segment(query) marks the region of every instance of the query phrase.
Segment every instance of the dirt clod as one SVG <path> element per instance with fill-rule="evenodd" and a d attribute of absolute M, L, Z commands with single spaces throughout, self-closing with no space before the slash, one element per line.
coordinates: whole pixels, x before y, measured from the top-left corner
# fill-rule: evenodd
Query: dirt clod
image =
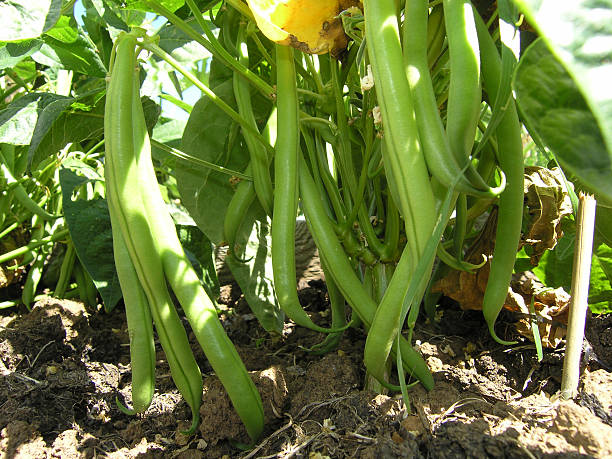
<path fill-rule="evenodd" d="M 267 457 L 327 458 L 484 457 L 503 458 L 612 457 L 608 439 L 612 437 L 612 375 L 595 361 L 587 363 L 577 401 L 560 403 L 553 397 L 560 384 L 563 350 L 545 350 L 544 360 L 538 363 L 533 346 L 525 341 L 510 349 L 493 343 L 480 314 L 447 306 L 441 310 L 441 323 L 419 324 L 414 339 L 433 372 L 436 386 L 430 393 L 418 386 L 411 390 L 409 410 L 396 394 L 380 395 L 363 389 L 365 378 L 362 361 L 365 335 L 357 330 L 347 330 L 337 349 L 322 357 L 304 351 L 324 339 L 320 334 L 290 325 L 285 336 L 273 338 L 264 333 L 255 320 L 241 320 L 249 313 L 236 286 L 223 288 L 225 308 L 234 308 L 235 314 L 221 314 L 225 329 L 233 339 L 262 398 L 266 422 L 264 433 L 251 451 L 240 451 L 234 442 L 249 442 L 248 436 L 219 380 L 213 374 L 196 341 L 192 340 L 195 356 L 205 375 L 200 429 L 190 438 L 180 433 L 189 426 L 191 412 L 172 382 L 163 351 L 158 347 L 156 392 L 151 406 L 144 414 L 129 418 L 116 408 L 115 397 L 131 402 L 131 378 L 128 340 L 124 314 L 120 307 L 110 314 L 91 314 L 78 302 L 50 299 L 38 303 L 30 313 L 5 312 L 0 319 L 0 458 L 157 458 L 174 457 L 183 459 Z M 327 298 L 323 282 L 309 282 L 300 293 L 317 323 L 325 325 Z M 586 333 L 602 362 L 610 356 L 602 341 L 611 324 L 609 315 L 589 318 Z M 453 335 L 444 329 L 445 324 L 455 324 Z"/>

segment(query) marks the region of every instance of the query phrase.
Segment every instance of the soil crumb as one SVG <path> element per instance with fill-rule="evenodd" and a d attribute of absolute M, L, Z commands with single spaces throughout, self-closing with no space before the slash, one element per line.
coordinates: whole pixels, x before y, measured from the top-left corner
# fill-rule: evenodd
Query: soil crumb
<path fill-rule="evenodd" d="M 221 300 L 234 314 L 221 314 L 223 324 L 245 362 L 262 399 L 266 422 L 263 436 L 249 450 L 238 448 L 250 440 L 228 397 L 192 336 L 192 347 L 205 376 L 200 428 L 191 438 L 181 434 L 190 424 L 190 409 L 173 385 L 163 352 L 158 348 L 156 392 L 152 405 L 142 416 L 130 417 L 117 410 L 115 398 L 130 404 L 131 384 L 128 336 L 122 307 L 109 314 L 90 312 L 79 302 L 49 298 L 37 303 L 31 311 L 4 311 L 0 319 L 0 458 L 252 458 L 256 457 L 339 458 L 513 458 L 612 457 L 612 374 L 605 369 L 610 347 L 605 338 L 610 331 L 611 316 L 589 317 L 587 335 L 599 358 L 585 363 L 579 396 L 574 401 L 562 402 L 554 398 L 560 383 L 563 349 L 546 351 L 544 360 L 538 363 L 534 346 L 525 340 L 513 347 L 502 347 L 491 340 L 479 314 L 444 306 L 439 315 L 440 322 L 422 324 L 415 336 L 415 347 L 423 354 L 434 376 L 436 387 L 429 393 L 418 385 L 410 391 L 410 407 L 406 407 L 400 395 L 380 394 L 364 389 L 363 348 L 365 336 L 357 330 L 346 331 L 337 349 L 323 356 L 313 355 L 304 348 L 319 343 L 323 335 L 290 325 L 283 337 L 270 337 L 260 329 L 236 286 L 224 286 Z M 308 300 L 316 323 L 325 323 L 326 295 L 324 282 L 309 282 L 299 293 Z M 459 324 L 452 335 L 442 333 L 447 324 Z"/>

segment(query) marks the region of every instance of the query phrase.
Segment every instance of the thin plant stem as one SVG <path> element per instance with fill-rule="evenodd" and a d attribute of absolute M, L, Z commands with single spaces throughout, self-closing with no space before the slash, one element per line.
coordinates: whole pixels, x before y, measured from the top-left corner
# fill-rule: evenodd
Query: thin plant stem
<path fill-rule="evenodd" d="M 212 33 L 206 22 L 194 2 L 188 0 L 188 4 L 192 10 L 196 19 L 206 35 L 207 39 L 203 37 L 183 20 L 159 3 L 155 1 L 146 0 L 146 4 L 157 13 L 167 18 L 173 24 L 192 39 L 200 44 L 215 56 L 219 58 L 224 64 L 244 77 L 267 97 L 271 99 L 276 90 L 257 75 L 242 65 L 227 52 Z"/>
<path fill-rule="evenodd" d="M 252 126 L 229 105 L 220 98 L 209 88 L 184 67 L 169 54 L 155 44 L 148 42 L 144 42 L 142 47 L 166 61 L 205 94 L 216 105 L 234 121 L 240 125 L 245 130 L 252 134 L 266 149 L 271 154 L 275 153 L 273 148 L 266 139 L 264 139 L 260 132 Z"/>

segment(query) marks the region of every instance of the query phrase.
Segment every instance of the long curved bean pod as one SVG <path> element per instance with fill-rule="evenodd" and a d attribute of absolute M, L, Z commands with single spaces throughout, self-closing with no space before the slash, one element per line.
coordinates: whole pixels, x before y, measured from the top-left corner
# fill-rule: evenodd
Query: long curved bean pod
<path fill-rule="evenodd" d="M 487 285 L 483 302 L 483 313 L 493 339 L 503 344 L 510 344 L 498 338 L 493 327 L 507 296 L 521 233 L 524 197 L 524 163 L 520 124 L 515 104 L 511 98 L 506 107 L 505 112 L 495 132 L 498 146 L 500 166 L 507 178 L 507 185 L 499 200 L 498 207 L 499 208 L 496 233 L 496 241 Z M 476 22 L 482 57 L 482 69 L 484 86 L 492 105 L 499 94 L 499 82 L 501 78 L 501 59 L 494 43 L 480 16 L 476 14 Z"/>
<path fill-rule="evenodd" d="M 240 260 L 236 252 L 236 238 L 239 231 L 240 227 L 249 208 L 256 198 L 255 188 L 253 182 L 242 180 L 238 184 L 234 193 L 227 207 L 224 219 L 224 236 L 229 248 L 227 252 L 238 260 Z M 251 174 L 251 167 L 250 163 L 245 170 L 245 174 Z"/>
<path fill-rule="evenodd" d="M 174 382 L 192 410 L 192 424 L 189 432 L 194 432 L 199 421 L 199 409 L 202 393 L 202 377 L 189 345 L 188 338 L 170 298 L 161 262 L 153 240 L 139 188 L 140 182 L 138 167 L 135 157 L 135 146 L 133 129 L 135 88 L 138 84 L 135 53 L 136 37 L 130 34 L 124 34 L 117 39 L 114 65 L 108 86 L 105 110 L 105 143 L 106 153 L 105 174 L 108 198 L 116 218 L 112 223 L 121 233 L 140 282 L 148 301 L 160 342 L 165 352 Z"/>
<path fill-rule="evenodd" d="M 181 305 L 197 339 L 214 371 L 225 388 L 236 411 L 243 422 L 251 439 L 255 441 L 260 435 L 263 429 L 263 408 L 260 396 L 233 344 L 225 332 L 218 318 L 215 306 L 201 285 L 200 281 L 184 251 L 178 238 L 174 224 L 161 195 L 152 163 L 150 144 L 140 99 L 136 91 L 133 97 L 134 111 L 135 142 L 142 199 L 145 203 L 146 215 L 150 224 L 157 251 L 161 256 L 164 274 Z"/>
<path fill-rule="evenodd" d="M 263 208 L 268 215 L 272 215 L 273 203 L 273 188 L 269 169 L 270 159 L 265 148 L 249 131 L 243 130 L 243 134 L 250 156 L 251 171 L 253 175 L 253 182 L 256 194 Z M 233 84 L 234 92 L 239 114 L 256 130 L 257 126 L 251 102 L 250 85 L 244 78 L 236 72 L 233 73 Z M 238 32 L 237 44 L 236 48 L 239 55 L 239 61 L 248 69 L 249 58 L 246 50 L 245 25 L 240 25 Z"/>
<path fill-rule="evenodd" d="M 396 204 L 405 220 L 408 244 L 416 257 L 425 245 L 435 222 L 435 201 L 429 180 L 429 176 L 418 138 L 418 132 L 411 93 L 404 66 L 396 10 L 396 2 L 392 0 L 364 0 L 366 27 L 366 37 L 384 129 L 383 140 L 386 146 L 383 152 L 385 167 Z"/>
<path fill-rule="evenodd" d="M 115 266 L 123 294 L 130 344 L 130 348 L 132 379 L 132 410 L 127 409 L 118 401 L 118 406 L 124 413 L 131 414 L 143 412 L 150 406 L 155 389 L 155 368 L 156 358 L 153 334 L 153 321 L 146 296 L 138 278 L 123 237 L 116 224 L 112 227 L 113 237 L 113 247 Z M 111 205 L 109 209 L 112 216 L 115 211 Z"/>
<path fill-rule="evenodd" d="M 466 163 L 472 149 L 479 117 L 482 95 L 480 81 L 480 53 L 476 31 L 473 8 L 469 0 L 443 0 L 444 15 L 448 41 L 451 72 L 447 112 L 447 123 L 446 128 L 451 148 L 460 166 Z"/>
<path fill-rule="evenodd" d="M 454 183 L 457 176 L 462 176 L 456 186 L 455 190 L 477 196 L 496 196 L 503 190 L 503 186 L 491 189 L 469 163 L 465 176 L 461 164 L 465 164 L 468 155 L 463 155 L 463 161 L 459 163 L 451 147 L 439 114 L 427 60 L 427 32 L 428 22 L 427 18 L 428 4 L 427 0 L 414 0 L 407 3 L 405 9 L 405 20 L 403 30 L 403 41 L 404 57 L 408 79 L 413 95 L 419 136 L 428 168 L 434 177 L 447 187 Z"/>
<path fill-rule="evenodd" d="M 295 229 L 298 201 L 299 108 L 297 95 L 293 48 L 276 44 L 277 64 L 277 134 L 274 161 L 275 175 L 274 206 L 271 230 L 272 245 L 271 250 L 275 291 L 280 306 L 287 316 L 299 325 L 321 332 L 339 331 L 318 326 L 313 322 L 300 305 L 297 293 L 295 259 L 294 249 L 295 243 Z"/>
<path fill-rule="evenodd" d="M 386 361 L 401 326 L 400 319 L 402 304 L 418 259 L 422 253 L 435 225 L 435 210 L 434 197 L 427 169 L 420 145 L 411 92 L 404 66 L 394 0 L 364 0 L 367 39 L 377 94 L 383 121 L 385 147 L 383 154 L 388 181 L 405 222 L 407 243 L 384 296 L 372 321 L 365 348 L 364 361 L 368 370 L 379 380 L 383 378 Z M 423 292 L 427 282 L 423 282 Z"/>

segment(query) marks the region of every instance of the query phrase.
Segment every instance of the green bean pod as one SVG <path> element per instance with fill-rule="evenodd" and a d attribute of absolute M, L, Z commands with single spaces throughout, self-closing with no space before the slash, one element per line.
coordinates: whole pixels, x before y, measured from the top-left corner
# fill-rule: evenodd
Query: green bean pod
<path fill-rule="evenodd" d="M 344 297 L 338 287 L 332 276 L 329 273 L 325 277 L 325 282 L 327 289 L 332 317 L 332 328 L 342 328 L 347 324 L 346 320 L 345 301 Z M 322 342 L 311 347 L 308 351 L 315 355 L 324 355 L 336 348 L 342 339 L 343 332 L 329 333 Z M 329 272 L 324 260 L 321 260 L 321 266 L 325 274 Z"/>
<path fill-rule="evenodd" d="M 245 180 L 241 180 L 237 185 L 234 193 L 227 207 L 224 219 L 224 236 L 229 248 L 228 253 L 236 259 L 240 261 L 246 261 L 240 259 L 236 252 L 236 239 L 242 223 L 248 210 L 256 197 L 255 189 L 253 182 Z M 250 163 L 243 173 L 250 175 L 252 170 Z"/>
<path fill-rule="evenodd" d="M 443 0 L 444 15 L 448 41 L 450 64 L 450 82 L 447 111 L 447 121 L 446 128 L 450 145 L 459 165 L 463 166 L 467 161 L 471 152 L 475 136 L 480 113 L 482 94 L 480 82 L 480 53 L 477 36 L 473 8 L 469 0 Z"/>
<path fill-rule="evenodd" d="M 314 240 L 327 267 L 342 294 L 364 324 L 366 328 L 370 328 L 376 314 L 377 306 L 355 273 L 336 235 L 332 224 L 326 212 L 325 207 L 312 177 L 305 162 L 302 157 L 299 170 L 299 181 L 302 206 Z M 402 359 L 408 372 L 418 378 L 427 390 L 432 389 L 434 384 L 432 376 L 423 358 L 402 336 L 400 342 Z"/>
<path fill-rule="evenodd" d="M 487 285 L 483 302 L 483 313 L 492 337 L 501 344 L 512 344 L 497 337 L 494 328 L 495 321 L 506 299 L 520 239 L 524 204 L 524 162 L 520 123 L 514 101 L 510 98 L 503 117 L 495 131 L 498 146 L 500 166 L 507 178 L 507 185 L 499 200 L 495 246 Z M 484 86 L 492 106 L 498 95 L 501 76 L 501 59 L 494 42 L 480 16 L 476 14 L 476 22 L 482 57 L 482 69 Z"/>
<path fill-rule="evenodd" d="M 428 68 L 431 69 L 441 54 L 446 35 L 445 30 L 443 9 L 442 5 L 439 4 L 432 8 L 432 9 L 427 22 L 427 42 L 425 51 L 427 60 Z M 409 10 L 413 5 L 408 4 L 405 8 L 405 25 L 407 20 L 409 20 Z"/>
<path fill-rule="evenodd" d="M 132 378 L 132 409 L 127 408 L 117 400 L 117 404 L 120 410 L 129 415 L 143 412 L 150 406 L 155 390 L 155 368 L 156 358 L 153 331 L 153 321 L 146 296 L 138 278 L 123 237 L 117 225 L 112 225 L 113 239 L 113 250 L 116 270 L 123 294 L 130 344 L 130 351 Z M 109 211 L 113 217 L 115 211 L 109 205 Z M 116 221 L 116 215 L 112 218 Z"/>
<path fill-rule="evenodd" d="M 66 250 L 60 268 L 59 277 L 54 290 L 54 295 L 58 298 L 64 298 L 64 295 L 68 289 L 73 272 L 76 256 L 75 248 L 73 243 L 70 239 L 67 243 Z"/>
<path fill-rule="evenodd" d="M 238 184 L 234 193 L 228 205 L 224 219 L 224 239 L 228 243 L 230 255 L 240 261 L 244 261 L 237 256 L 235 248 L 236 238 L 241 225 L 246 215 L 248 210 L 256 197 L 255 187 L 253 181 L 242 180 Z M 262 134 L 272 145 L 276 139 L 277 110 L 274 108 L 271 113 Z M 244 172 L 246 175 L 252 175 L 252 166 L 250 162 Z"/>
<path fill-rule="evenodd" d="M 105 173 L 107 188 L 107 196 L 116 217 L 111 223 L 120 231 L 142 287 L 147 298 L 157 333 L 168 362 L 173 380 L 192 410 L 192 425 L 187 433 L 193 433 L 197 427 L 202 394 L 202 377 L 194 357 L 185 331 L 168 292 L 162 265 L 157 248 L 152 237 L 141 192 L 142 185 L 135 155 L 135 137 L 144 135 L 133 128 L 134 116 L 134 97 L 138 83 L 135 51 L 136 37 L 130 34 L 124 34 L 117 39 L 114 65 L 108 86 L 105 110 L 105 144 L 106 152 Z"/>
<path fill-rule="evenodd" d="M 269 169 L 270 159 L 265 148 L 260 141 L 255 138 L 250 132 L 243 130 L 243 136 L 250 154 L 251 166 L 251 170 L 253 177 L 254 188 L 260 203 L 267 215 L 272 215 L 273 203 L 273 187 Z M 239 113 L 255 130 L 257 126 L 251 102 L 250 85 L 245 79 L 236 72 L 233 72 L 233 82 L 234 94 L 238 108 Z M 236 47 L 239 57 L 240 63 L 248 68 L 249 60 L 245 35 L 245 26 L 241 24 L 238 31 Z"/>
<path fill-rule="evenodd" d="M 434 177 L 447 187 L 454 183 L 457 176 L 463 176 L 455 187 L 456 191 L 478 196 L 497 196 L 503 189 L 503 185 L 497 188 L 491 188 L 469 164 L 465 174 L 461 169 L 467 160 L 467 154 L 462 154 L 463 159 L 459 162 L 453 151 L 440 117 L 427 61 L 427 42 L 428 22 L 427 18 L 428 4 L 427 0 L 415 0 L 407 3 L 405 10 L 405 20 L 403 30 L 403 55 L 409 82 L 414 101 L 419 136 L 428 168 Z M 455 77 L 459 78 L 455 71 Z"/>
<path fill-rule="evenodd" d="M 21 182 L 16 179 L 7 165 L 7 161 L 4 157 L 2 152 L 0 150 L 0 171 L 6 181 L 7 187 L 12 187 L 13 198 L 19 202 L 24 208 L 24 209 L 45 220 L 52 220 L 58 218 L 58 216 L 51 214 L 40 207 L 29 195 L 21 183 Z"/>
<path fill-rule="evenodd" d="M 277 133 L 274 161 L 275 175 L 274 205 L 271 229 L 271 253 L 273 269 L 274 286 L 279 305 L 286 315 L 298 325 L 320 332 L 339 331 L 321 327 L 315 324 L 301 307 L 297 293 L 295 259 L 295 230 L 298 201 L 298 174 L 299 130 L 299 109 L 297 93 L 293 48 L 276 44 L 277 64 Z"/>
<path fill-rule="evenodd" d="M 175 226 L 160 192 L 151 158 L 151 148 L 140 98 L 135 90 L 133 99 L 134 111 L 133 121 L 135 136 L 134 141 L 136 148 L 141 198 L 145 203 L 146 216 L 150 224 L 157 251 L 161 256 L 164 274 L 179 301 L 197 339 L 214 371 L 225 388 L 236 411 L 243 422 L 251 439 L 255 441 L 260 435 L 263 429 L 263 407 L 260 396 L 233 344 L 225 332 L 218 318 L 215 306 L 204 290 L 198 277 L 184 251 L 176 232 Z"/>
<path fill-rule="evenodd" d="M 36 291 L 43 273 L 44 263 L 47 256 L 47 251 L 39 251 L 28 273 L 22 292 L 21 301 L 29 310 L 34 299 Z"/>
<path fill-rule="evenodd" d="M 388 178 L 395 202 L 405 220 L 408 244 L 416 258 L 426 243 L 435 222 L 435 203 L 427 169 L 419 141 L 412 97 L 404 66 L 396 13 L 396 5 L 394 0 L 365 0 L 366 35 L 378 99 L 381 110 L 384 131 L 383 140 L 387 148 L 383 149 L 383 157 Z"/>
<path fill-rule="evenodd" d="M 467 231 L 467 198 L 465 194 L 461 194 L 457 197 L 455 214 L 456 214 L 453 236 L 453 247 L 457 260 L 462 260 L 463 256 L 463 247 Z"/>
<path fill-rule="evenodd" d="M 435 201 L 427 169 L 420 145 L 411 91 L 404 66 L 394 0 L 365 0 L 366 36 L 384 128 L 384 143 L 383 156 L 388 182 L 399 210 L 404 218 L 407 242 L 389 286 L 372 320 L 366 343 L 364 361 L 369 372 L 382 382 L 387 359 L 400 328 L 400 317 L 403 300 L 418 260 L 422 253 L 435 225 Z"/>

